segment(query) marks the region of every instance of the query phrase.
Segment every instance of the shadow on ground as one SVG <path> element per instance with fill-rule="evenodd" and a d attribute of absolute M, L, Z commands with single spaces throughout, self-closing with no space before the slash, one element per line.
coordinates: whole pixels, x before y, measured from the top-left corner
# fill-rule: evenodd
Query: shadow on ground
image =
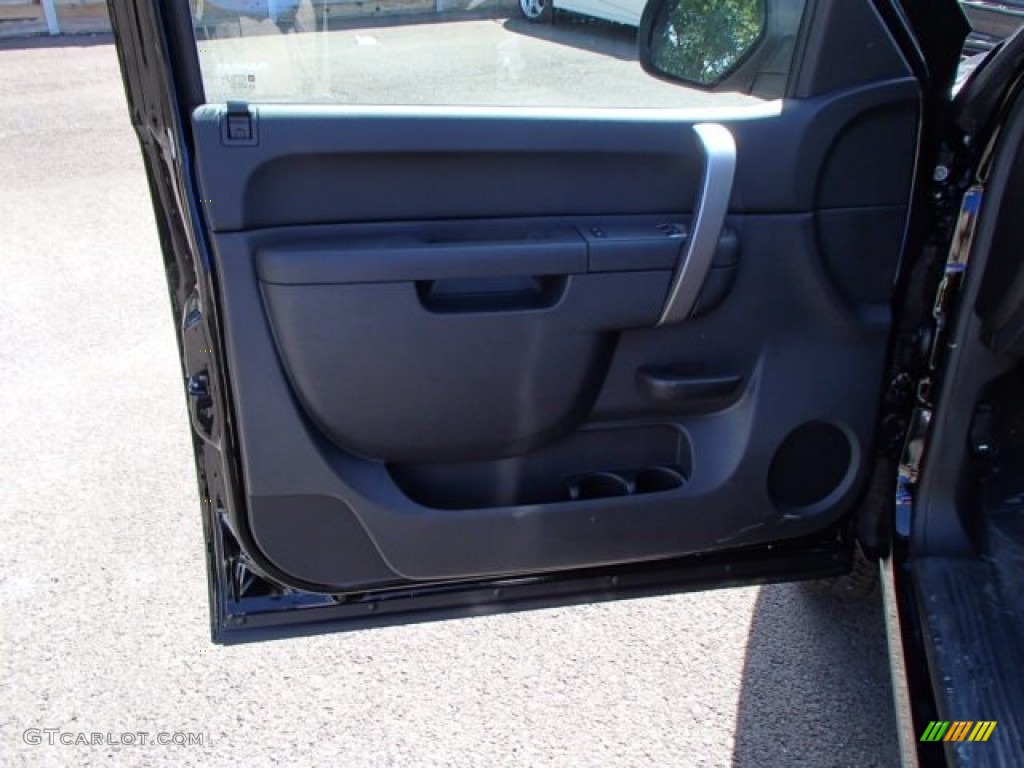
<path fill-rule="evenodd" d="M 636 38 L 637 32 L 635 28 L 566 13 L 558 15 L 555 24 L 532 23 L 520 18 L 510 18 L 504 21 L 504 28 L 513 33 L 579 49 L 585 51 L 613 57 L 625 61 L 634 61 L 638 59 Z"/>
<path fill-rule="evenodd" d="M 892 766 L 900 763 L 880 595 L 850 603 L 813 591 L 808 584 L 788 584 L 762 588 L 753 613 L 739 702 L 733 761 L 735 766 L 799 765 L 804 766 Z"/>

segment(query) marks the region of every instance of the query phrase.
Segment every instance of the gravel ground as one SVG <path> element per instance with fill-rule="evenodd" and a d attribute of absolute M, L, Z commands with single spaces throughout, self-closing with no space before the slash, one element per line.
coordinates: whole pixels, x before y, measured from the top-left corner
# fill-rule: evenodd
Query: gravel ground
<path fill-rule="evenodd" d="M 0 595 L 0 765 L 303 765 L 370 766 L 894 765 L 898 759 L 880 605 L 873 601 L 845 608 L 811 597 L 796 585 L 741 589 L 377 630 L 232 648 L 209 645 L 200 521 L 173 332 L 143 170 L 127 116 L 113 47 L 101 38 L 1 44 L 0 53 L 0 358 L 9 383 L 0 392 Z M 203 746 L 54 745 L 25 743 L 27 728 L 55 728 L 67 733 L 202 733 Z"/>

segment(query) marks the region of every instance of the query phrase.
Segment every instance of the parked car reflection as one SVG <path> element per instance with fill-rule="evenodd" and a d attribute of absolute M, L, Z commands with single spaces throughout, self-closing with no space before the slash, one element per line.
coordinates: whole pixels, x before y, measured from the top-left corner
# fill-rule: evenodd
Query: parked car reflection
<path fill-rule="evenodd" d="M 556 10 L 565 11 L 635 27 L 639 26 L 646 0 L 519 0 L 520 11 L 527 20 L 535 22 L 549 21 Z"/>

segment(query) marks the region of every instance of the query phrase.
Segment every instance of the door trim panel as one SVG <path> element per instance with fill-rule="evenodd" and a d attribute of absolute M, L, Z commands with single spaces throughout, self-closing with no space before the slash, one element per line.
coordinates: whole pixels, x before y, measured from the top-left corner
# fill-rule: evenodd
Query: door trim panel
<path fill-rule="evenodd" d="M 810 533 L 835 523 L 856 499 L 864 476 L 865 437 L 873 433 L 874 394 L 865 395 L 863 386 L 880 386 L 887 325 L 865 324 L 840 301 L 824 303 L 826 273 L 815 261 L 814 216 L 808 215 L 731 217 L 730 225 L 747 245 L 735 295 L 716 314 L 676 327 L 633 331 L 618 343 L 621 352 L 638 345 L 662 349 L 679 332 L 695 360 L 712 359 L 729 328 L 758 312 L 776 312 L 776 322 L 728 341 L 732 363 L 723 360 L 723 369 L 742 377 L 745 384 L 735 404 L 720 413 L 678 418 L 694 458 L 694 473 L 680 490 L 629 499 L 628 505 L 614 499 L 457 510 L 434 509 L 413 502 L 399 489 L 384 464 L 359 459 L 331 445 L 308 418 L 289 384 L 265 314 L 252 258 L 262 238 L 281 237 L 279 232 L 225 234 L 216 239 L 217 268 L 222 276 L 229 359 L 237 375 L 233 378 L 250 501 L 249 522 L 258 541 L 262 531 L 280 528 L 263 514 L 299 521 L 278 504 L 260 505 L 259 500 L 312 494 L 335 500 L 339 529 L 322 524 L 301 534 L 322 542 L 337 539 L 350 527 L 344 516 L 356 517 L 395 577 L 427 581 L 471 578 L 561 567 L 588 567 L 749 545 Z M 824 417 L 815 404 L 824 401 L 834 405 L 827 418 L 849 437 L 853 468 L 821 503 L 798 511 L 777 508 L 764 484 L 775 450 L 795 427 Z M 789 351 L 785 339 L 793 328 L 806 335 L 806 317 L 816 317 L 818 341 Z M 340 558 L 331 573 L 317 567 L 318 578 L 331 577 L 338 588 L 351 586 Z M 751 525 L 750 512 L 757 507 L 766 515 Z M 775 262 L 770 253 L 793 254 L 787 261 Z M 797 401 L 787 395 L 796 386 L 805 395 Z M 768 285 L 787 288 L 785 295 L 763 289 Z M 299 561 L 289 564 L 294 572 L 310 566 Z M 758 422 L 757 449 L 750 429 Z M 629 416 L 630 424 L 642 424 L 638 414 Z M 314 572 L 293 573 L 308 579 Z"/>
<path fill-rule="evenodd" d="M 297 552 L 323 549 L 326 541 L 344 553 L 355 523 L 363 531 L 397 581 L 436 582 L 664 559 L 802 536 L 831 527 L 851 509 L 863 487 L 889 323 L 885 309 L 864 313 L 857 299 L 840 294 L 822 258 L 822 210 L 843 209 L 845 222 L 873 221 L 881 210 L 906 210 L 913 164 L 902 143 L 915 144 L 919 93 L 917 82 L 908 78 L 787 105 L 782 115 L 725 123 L 736 138 L 737 157 L 727 225 L 742 253 L 720 268 L 732 271 L 729 296 L 712 311 L 673 326 L 656 327 L 667 294 L 669 273 L 637 294 L 651 310 L 615 318 L 615 297 L 656 271 L 589 272 L 599 230 L 688 219 L 701 181 L 702 154 L 691 123 L 629 119 L 586 120 L 579 116 L 544 121 L 545 131 L 531 131 L 531 119 L 508 109 L 464 119 L 440 111 L 411 120 L 408 111 L 260 107 L 259 147 L 225 147 L 219 130 L 222 108 L 205 106 L 194 113 L 200 185 L 207 200 L 215 269 L 218 275 L 248 506 L 247 524 L 257 541 L 305 516 L 284 500 L 317 497 L 316 521 L 291 529 Z M 514 477 L 525 458 L 577 430 L 663 425 L 681 431 L 693 469 L 680 487 L 644 496 L 517 503 L 443 509 L 415 502 L 400 489 L 390 465 L 444 459 L 458 472 L 480 452 L 482 416 L 461 437 L 412 414 L 428 412 L 441 394 L 416 402 L 416 366 L 408 366 L 412 412 L 367 414 L 410 448 L 404 456 L 393 441 L 357 445 L 342 439 L 330 413 L 341 399 L 331 380 L 360 375 L 367 350 L 387 356 L 389 346 L 337 344 L 330 312 L 348 301 L 327 299 L 303 331 L 294 317 L 321 289 L 352 297 L 388 284 L 409 292 L 420 279 L 538 273 L 542 260 L 571 280 L 606 281 L 591 302 L 604 349 L 588 386 L 574 389 L 575 408 L 536 433 L 482 450 Z M 678 402 L 652 397 L 637 383 L 636 370 L 654 367 L 684 377 L 736 377 L 742 384 L 729 397 Z M 806 434 L 826 433 L 848 459 L 808 504 L 801 492 L 778 492 L 779 479 L 799 478 Z M 350 558 L 323 556 L 317 564 L 301 557 L 276 565 L 300 582 L 326 582 L 346 591 L 386 582 L 375 567 L 365 571 L 366 584 L 345 567 Z M 524 230 L 551 233 L 551 259 L 507 234 Z M 886 241 L 873 262 L 894 271 L 902 243 Z M 459 358 L 467 382 L 481 374 L 487 353 Z M 335 362 L 325 367 L 305 353 L 316 336 Z M 588 329 L 586 313 L 558 328 L 567 339 Z M 644 466 L 571 466 L 566 471 L 636 472 Z M 394 193 L 400 188 L 411 217 L 393 221 Z M 275 306 L 282 290 L 294 292 L 287 320 Z M 871 151 L 872 171 L 859 176 L 847 170 Z M 438 242 L 402 240 L 411 233 L 447 232 Z M 316 398 L 310 397 L 309 375 L 327 372 Z M 887 149 L 876 146 L 879 126 L 894 136 Z M 390 399 L 365 395 L 350 402 L 382 406 Z M 558 311 L 564 298 L 525 313 Z M 589 255 L 582 261 L 574 232 L 582 234 Z M 830 180 L 846 173 L 842 196 Z M 394 332 L 418 327 L 400 320 Z"/>

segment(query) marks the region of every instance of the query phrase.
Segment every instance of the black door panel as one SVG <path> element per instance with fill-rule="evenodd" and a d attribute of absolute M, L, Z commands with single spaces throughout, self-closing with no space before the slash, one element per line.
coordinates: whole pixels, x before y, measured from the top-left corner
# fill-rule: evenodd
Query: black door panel
<path fill-rule="evenodd" d="M 238 387 L 236 403 L 247 430 L 246 477 L 255 499 L 249 513 L 258 539 L 263 526 L 304 519 L 302 513 L 276 499 L 300 489 L 336 499 L 337 530 L 351 528 L 350 513 L 363 523 L 385 561 L 401 575 L 429 580 L 545 569 L 543 563 L 580 567 L 767 541 L 820 528 L 847 511 L 862 479 L 886 339 L 885 325 L 865 324 L 831 293 L 823 269 L 814 270 L 812 219 L 806 216 L 751 217 L 733 222 L 747 246 L 733 292 L 717 311 L 681 326 L 619 332 L 611 342 L 614 348 L 597 402 L 573 434 L 518 457 L 481 461 L 410 461 L 402 454 L 412 445 L 429 452 L 432 429 L 440 452 L 448 436 L 442 423 L 418 433 L 420 421 L 456 399 L 422 381 L 415 366 L 398 382 L 417 406 L 407 411 L 398 396 L 359 401 L 382 430 L 392 423 L 396 454 L 373 461 L 356 457 L 326 439 L 302 413 L 269 338 L 246 332 L 245 344 L 232 354 L 239 381 L 251 381 L 251 387 Z M 831 452 L 835 433 L 842 433 L 849 460 L 827 486 L 828 496 L 791 509 L 791 498 L 801 499 L 800 472 L 789 466 L 784 476 L 798 479 L 772 496 L 768 488 L 773 466 L 797 460 L 779 452 L 789 435 L 806 424 L 834 424 L 822 445 Z M 708 414 L 703 403 L 667 402 L 650 397 L 636 383 L 637 372 L 652 367 L 694 374 L 739 376 L 744 382 L 735 400 Z M 677 468 L 686 482 L 674 489 L 633 496 L 570 501 L 567 485 L 583 474 L 607 471 L 627 473 L 667 466 Z M 477 382 L 493 363 L 520 350 L 481 346 L 480 354 L 449 362 L 464 379 Z M 491 422 L 485 412 L 452 423 L 480 442 L 479 457 L 487 457 Z M 333 525 L 310 527 L 285 524 L 291 537 L 343 541 Z M 606 274 L 608 296 L 615 298 L 621 278 L 647 276 L 651 273 Z M 265 322 L 259 301 L 253 318 L 240 314 L 241 321 Z M 301 569 L 319 566 L 302 547 Z M 350 562 L 334 559 L 339 579 Z M 393 411 L 377 410 L 377 401 L 394 403 Z M 311 330 L 306 326 L 295 337 L 300 345 Z M 573 337 L 573 328 L 549 331 Z M 363 373 L 357 357 L 351 376 Z M 661 436 L 672 429 L 679 434 L 674 440 Z M 375 346 L 374 360 L 388 349 Z M 544 360 L 544 347 L 530 351 Z"/>
<path fill-rule="evenodd" d="M 331 108 L 260 107 L 256 146 L 234 146 L 224 140 L 222 109 L 203 107 L 194 115 L 199 177 L 212 237 L 248 502 L 245 521 L 265 557 L 287 578 L 345 591 L 604 566 L 777 541 L 822 530 L 849 512 L 865 481 L 889 325 L 888 296 L 900 251 L 918 122 L 916 81 L 899 80 L 787 105 L 780 114 L 720 121 L 735 137 L 738 155 L 729 218 L 693 317 L 658 327 L 676 262 L 686 242 L 704 161 L 690 121 L 668 114 L 545 117 L 542 132 L 533 118 L 493 110 L 461 116 Z"/>

